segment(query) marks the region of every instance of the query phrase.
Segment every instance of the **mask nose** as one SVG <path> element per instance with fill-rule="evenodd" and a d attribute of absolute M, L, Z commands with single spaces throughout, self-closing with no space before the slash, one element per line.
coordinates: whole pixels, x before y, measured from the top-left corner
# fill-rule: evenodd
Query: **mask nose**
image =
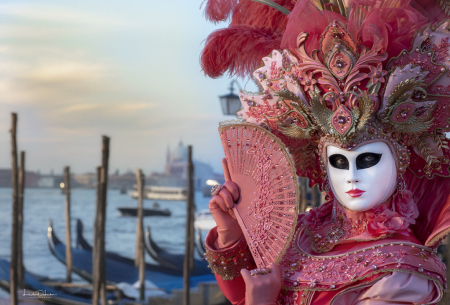
<path fill-rule="evenodd" d="M 361 182 L 359 180 L 355 178 L 356 179 L 347 179 L 347 182 L 348 184 L 355 183 Z"/>
<path fill-rule="evenodd" d="M 349 169 L 348 171 L 348 175 L 346 179 L 347 184 L 350 184 L 357 183 L 361 182 L 361 180 L 358 174 L 358 172 L 355 165 L 353 164 L 351 164 Z"/>

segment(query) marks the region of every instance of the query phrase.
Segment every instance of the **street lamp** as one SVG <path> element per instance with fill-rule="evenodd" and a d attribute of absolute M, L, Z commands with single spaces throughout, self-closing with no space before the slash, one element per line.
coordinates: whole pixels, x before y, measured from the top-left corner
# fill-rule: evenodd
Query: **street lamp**
<path fill-rule="evenodd" d="M 233 84 L 236 83 L 239 88 L 241 88 L 240 87 L 236 80 L 232 80 L 230 84 L 230 93 L 226 95 L 223 95 L 219 97 L 221 103 L 222 109 L 224 115 L 235 115 L 237 111 L 241 108 L 241 103 L 238 95 L 234 94 L 233 91 Z"/>

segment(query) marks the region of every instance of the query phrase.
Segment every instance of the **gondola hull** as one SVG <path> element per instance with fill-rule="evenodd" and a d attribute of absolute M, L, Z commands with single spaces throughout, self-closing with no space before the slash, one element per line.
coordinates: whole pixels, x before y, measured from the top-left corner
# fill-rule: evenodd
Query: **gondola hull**
<path fill-rule="evenodd" d="M 107 252 L 105 256 L 106 270 L 106 279 L 109 284 L 116 284 L 122 282 L 133 284 L 138 281 L 139 277 L 138 269 L 134 265 L 134 260 L 126 258 L 114 253 Z M 183 289 L 183 277 L 175 270 L 168 269 L 158 265 L 146 264 L 145 279 L 151 282 L 160 289 L 169 293 L 174 289 Z M 92 282 L 92 250 L 72 248 L 72 270 L 86 280 Z M 49 226 L 48 239 L 50 249 L 54 256 L 65 265 L 65 245 L 55 235 L 52 228 Z M 190 277 L 190 285 L 192 288 L 197 287 L 198 283 L 215 281 L 214 275 L 210 273 L 201 275 L 194 275 Z"/>
<path fill-rule="evenodd" d="M 145 236 L 145 246 L 148 254 L 156 261 L 162 266 L 176 270 L 178 270 L 182 275 L 183 267 L 184 255 L 180 254 L 172 254 L 161 248 L 155 243 L 151 237 L 150 227 L 148 227 Z M 208 267 L 208 263 L 204 260 L 194 259 L 194 274 L 208 274 L 212 272 Z"/>
<path fill-rule="evenodd" d="M 39 277 L 30 273 L 25 270 L 25 286 L 27 290 L 31 290 L 26 292 L 28 294 L 35 293 L 30 297 L 37 298 L 43 300 L 47 303 L 65 305 L 79 305 L 90 304 L 92 303 L 91 296 L 87 297 L 82 297 L 63 292 L 40 282 L 45 277 Z M 5 290 L 9 292 L 10 284 L 10 262 L 0 258 L 0 287 Z"/>
<path fill-rule="evenodd" d="M 183 267 L 184 255 L 176 254 L 172 254 L 162 249 L 152 240 L 149 226 L 145 236 L 145 244 L 147 252 L 162 268 L 171 270 L 171 274 L 183 275 Z M 92 251 L 92 247 L 85 239 L 83 233 L 83 223 L 78 218 L 77 223 L 77 230 L 76 245 L 78 249 Z M 206 275 L 211 274 L 211 272 L 206 261 L 202 260 L 194 259 L 194 268 L 190 275 L 196 276 L 199 275 Z M 106 255 L 108 257 L 117 258 L 118 254 L 107 252 Z M 130 264 L 135 262 L 130 260 Z M 122 260 L 126 258 L 121 257 Z"/>

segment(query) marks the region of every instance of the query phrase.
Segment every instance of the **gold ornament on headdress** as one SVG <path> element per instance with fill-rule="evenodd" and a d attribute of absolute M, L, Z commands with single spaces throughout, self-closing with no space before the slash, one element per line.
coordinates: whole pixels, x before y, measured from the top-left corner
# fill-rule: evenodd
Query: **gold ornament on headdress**
<path fill-rule="evenodd" d="M 291 150 L 294 159 L 300 171 L 316 173 L 313 164 L 321 159 L 325 146 L 330 144 L 349 150 L 355 149 L 366 143 L 377 141 L 386 142 L 394 152 L 399 172 L 403 172 L 409 166 L 410 154 L 414 151 L 427 162 L 422 171 L 431 179 L 431 173 L 444 170 L 440 164 L 449 164 L 450 160 L 441 154 L 443 149 L 448 149 L 448 144 L 443 133 L 450 130 L 449 123 L 435 120 L 433 113 L 439 103 L 438 95 L 430 94 L 430 84 L 449 70 L 445 65 L 433 62 L 433 50 L 418 48 L 414 50 L 431 71 L 426 70 L 422 65 L 409 63 L 411 51 L 402 51 L 402 55 L 389 61 L 387 65 L 383 64 L 388 56 L 383 50 L 382 41 L 375 39 L 371 48 L 357 44 L 344 25 L 338 21 L 334 21 L 324 31 L 319 42 L 319 48 L 308 53 L 304 45 L 308 38 L 308 33 L 299 33 L 297 40 L 297 48 L 293 54 L 288 50 L 279 51 L 275 50 L 267 57 L 263 58 L 263 66 L 257 69 L 253 75 L 264 92 L 254 95 L 241 92 L 240 96 L 244 109 L 238 113 L 247 121 L 262 124 L 284 139 Z M 405 64 L 398 64 L 396 59 L 403 56 Z"/>

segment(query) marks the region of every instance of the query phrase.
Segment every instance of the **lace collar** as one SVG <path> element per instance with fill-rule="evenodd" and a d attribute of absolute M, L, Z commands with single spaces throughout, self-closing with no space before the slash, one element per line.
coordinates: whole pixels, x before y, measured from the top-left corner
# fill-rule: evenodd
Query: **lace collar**
<path fill-rule="evenodd" d="M 409 225 L 414 224 L 419 212 L 412 198 L 412 194 L 409 190 L 405 190 L 400 194 L 397 192 L 387 201 L 370 210 L 362 212 L 357 212 L 349 210 L 342 205 L 335 199 L 307 212 L 304 219 L 305 231 L 309 236 L 312 248 L 316 253 L 321 253 L 329 251 L 338 244 L 359 241 L 365 241 L 381 239 L 397 234 L 410 235 Z"/>

